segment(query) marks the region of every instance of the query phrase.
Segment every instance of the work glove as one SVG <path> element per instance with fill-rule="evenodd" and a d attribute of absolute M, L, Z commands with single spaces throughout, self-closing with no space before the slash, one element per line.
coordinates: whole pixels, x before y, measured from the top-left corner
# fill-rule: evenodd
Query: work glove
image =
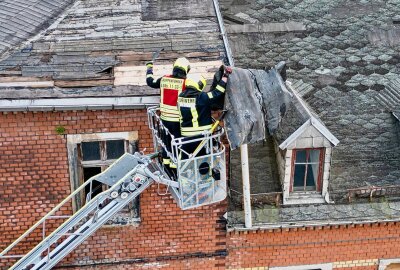
<path fill-rule="evenodd" d="M 232 72 L 232 68 L 229 66 L 225 66 L 224 69 L 224 75 L 222 76 L 228 77 L 229 77 L 229 76 Z"/>
<path fill-rule="evenodd" d="M 149 61 L 145 63 L 147 64 L 146 65 L 147 69 L 152 69 L 153 67 L 153 61 Z"/>

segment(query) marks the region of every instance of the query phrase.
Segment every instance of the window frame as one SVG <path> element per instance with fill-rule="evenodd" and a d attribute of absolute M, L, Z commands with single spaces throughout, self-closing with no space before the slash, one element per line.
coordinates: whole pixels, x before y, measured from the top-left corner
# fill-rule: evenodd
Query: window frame
<path fill-rule="evenodd" d="M 395 258 L 393 259 L 380 259 L 379 261 L 379 265 L 378 270 L 386 270 L 388 266 L 390 266 L 392 264 L 400 264 L 400 258 Z"/>
<path fill-rule="evenodd" d="M 290 183 L 289 192 L 290 194 L 297 193 L 310 193 L 315 192 L 322 193 L 322 180 L 324 171 L 323 170 L 325 159 L 324 161 L 325 153 L 325 148 L 323 147 L 318 147 L 316 148 L 298 148 L 292 149 L 291 168 Z M 307 160 L 308 154 L 310 150 L 320 150 L 318 164 L 318 176 L 316 180 L 316 190 L 311 191 L 311 190 L 294 191 L 294 181 L 295 165 L 298 164 L 302 164 L 300 163 L 296 163 L 296 153 L 299 151 L 303 151 L 305 150 L 306 152 L 306 163 L 303 163 L 306 165 L 311 164 L 307 162 Z M 307 171 L 307 165 L 306 167 L 306 173 Z"/>
<path fill-rule="evenodd" d="M 78 188 L 83 182 L 83 168 L 80 163 L 81 153 L 79 145 L 83 142 L 98 141 L 123 140 L 126 141 L 125 146 L 125 152 L 132 153 L 139 151 L 138 144 L 138 131 L 130 131 L 126 132 L 111 132 L 83 134 L 66 134 L 68 157 L 68 166 L 70 183 L 72 192 Z M 126 224 L 130 224 L 140 222 L 140 211 L 139 206 L 140 204 L 139 199 L 131 210 Z M 82 204 L 83 200 L 77 195 L 73 201 L 72 199 L 72 209 L 74 213 L 77 211 Z M 84 163 L 86 167 L 95 167 L 96 162 L 87 161 Z M 111 160 L 108 160 L 103 164 L 102 171 L 104 170 L 103 166 L 110 166 L 115 159 Z M 119 225 L 117 223 L 112 225 Z"/>
<path fill-rule="evenodd" d="M 112 141 L 124 141 L 124 153 L 130 153 L 129 148 L 129 141 L 125 139 L 97 139 L 95 140 L 84 140 L 77 144 L 78 154 L 78 162 L 79 166 L 78 171 L 79 178 L 78 180 L 80 185 L 84 184 L 85 180 L 84 177 L 84 168 L 91 168 L 95 167 L 100 168 L 101 172 L 107 169 L 111 164 L 118 159 L 107 159 L 107 142 Z M 82 144 L 89 142 L 99 142 L 100 160 L 93 160 L 85 161 L 83 160 L 84 156 L 82 146 Z M 82 194 L 81 201 L 84 202 L 86 194 Z M 104 191 L 106 187 L 103 183 L 101 190 Z M 79 209 L 81 205 L 76 204 Z"/>

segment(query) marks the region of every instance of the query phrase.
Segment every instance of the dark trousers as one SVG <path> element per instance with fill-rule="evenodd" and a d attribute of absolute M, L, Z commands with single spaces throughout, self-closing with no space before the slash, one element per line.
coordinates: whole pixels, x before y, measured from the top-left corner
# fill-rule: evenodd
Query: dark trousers
<path fill-rule="evenodd" d="M 182 149 L 188 153 L 189 155 L 195 152 L 195 151 L 199 145 L 202 141 L 203 140 L 199 140 L 197 141 L 183 144 Z M 201 135 L 197 135 L 197 136 L 186 137 L 182 140 L 184 141 L 188 141 L 194 139 L 204 138 L 205 137 Z M 198 152 L 196 156 L 201 156 L 206 154 L 206 148 L 205 150 L 206 145 L 205 143 L 199 152 Z M 189 157 L 186 153 L 182 152 L 181 160 L 182 159 L 186 159 Z"/>
<path fill-rule="evenodd" d="M 174 122 L 163 120 L 162 119 L 162 124 L 167 128 L 170 134 L 168 134 L 164 129 L 161 133 L 161 138 L 166 147 L 166 149 L 162 148 L 162 153 L 163 163 L 165 164 L 164 160 L 166 160 L 170 159 L 167 154 L 166 150 L 171 153 L 172 153 L 171 141 L 172 139 L 170 135 L 171 134 L 173 135 L 175 139 L 180 137 L 180 123 L 178 122 Z M 176 155 L 177 157 L 177 153 L 173 153 Z"/>

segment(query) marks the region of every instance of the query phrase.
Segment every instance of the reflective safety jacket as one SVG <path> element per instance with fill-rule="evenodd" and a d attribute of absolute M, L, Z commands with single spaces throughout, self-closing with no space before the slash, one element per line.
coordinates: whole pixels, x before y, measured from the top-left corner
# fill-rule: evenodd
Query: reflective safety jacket
<path fill-rule="evenodd" d="M 216 87 L 209 92 L 202 92 L 191 87 L 187 87 L 185 91 L 180 94 L 178 100 L 178 106 L 180 117 L 181 136 L 186 137 L 200 135 L 203 131 L 211 129 L 212 125 L 211 107 L 217 103 L 225 93 L 226 84 L 227 83 L 221 80 Z"/>
<path fill-rule="evenodd" d="M 177 106 L 177 100 L 180 93 L 185 90 L 185 79 L 180 78 L 176 78 L 171 75 L 167 75 L 162 77 L 155 80 L 153 75 L 153 71 L 150 67 L 147 71 L 147 77 L 146 79 L 147 85 L 153 88 L 160 88 L 161 99 L 160 103 L 161 119 L 166 121 L 175 122 L 179 122 L 179 112 Z"/>

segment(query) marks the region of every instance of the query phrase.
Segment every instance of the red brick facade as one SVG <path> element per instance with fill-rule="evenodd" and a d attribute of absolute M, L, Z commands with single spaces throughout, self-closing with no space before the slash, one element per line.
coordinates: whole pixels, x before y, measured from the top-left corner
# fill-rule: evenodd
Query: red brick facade
<path fill-rule="evenodd" d="M 66 139 L 64 135 L 58 135 L 54 128 L 63 125 L 66 134 L 133 131 L 138 131 L 140 149 L 148 148 L 146 152 L 152 151 L 152 139 L 147 124 L 147 115 L 145 110 L 122 110 L 118 111 L 52 112 L 0 114 L 0 182 L 3 192 L 0 197 L 1 222 L 0 233 L 3 237 L 0 246 L 1 251 L 71 192 L 68 165 Z M 225 253 L 225 225 L 221 218 L 225 211 L 224 203 L 187 211 L 180 210 L 170 195 L 162 197 L 157 194 L 157 186 L 154 185 L 141 195 L 141 222 L 139 226 L 117 226 L 101 229 L 66 260 L 64 264 L 77 264 L 82 261 L 107 262 L 119 260 L 146 262 L 156 264 L 161 260 L 173 265 L 172 269 L 196 269 L 196 261 L 200 267 L 215 268 L 225 268 L 223 257 Z M 14 254 L 34 244 L 31 242 L 16 249 Z M 64 209 L 64 214 L 69 214 L 72 209 Z M 35 235 L 40 239 L 40 230 Z M 122 264 L 120 269 L 127 269 Z"/>
<path fill-rule="evenodd" d="M 228 252 L 227 263 L 231 268 L 236 269 L 255 267 L 271 267 L 295 265 L 307 265 L 327 263 L 334 263 L 334 269 L 377 269 L 377 263 L 378 259 L 400 258 L 400 222 L 392 223 L 337 226 L 314 227 L 287 229 L 279 229 L 263 231 L 229 232 L 227 239 Z M 356 265 L 352 268 L 349 267 L 352 263 Z M 374 265 L 368 266 L 364 264 L 372 264 Z M 375 260 L 375 263 L 370 261 Z"/>
<path fill-rule="evenodd" d="M 378 259 L 385 258 L 400 258 L 400 223 L 388 223 L 377 225 L 333 226 L 299 229 L 239 232 L 226 232 L 222 216 L 227 210 L 226 202 L 191 210 L 181 211 L 170 195 L 160 197 L 157 193 L 157 186 L 153 185 L 141 195 L 141 223 L 137 226 L 107 226 L 96 233 L 60 264 L 58 268 L 85 269 L 233 269 L 249 268 L 266 269 L 268 267 L 309 264 L 334 263 L 334 269 L 377 269 Z M 0 114 L 0 183 L 2 191 L 0 195 L 0 249 L 1 251 L 72 191 L 69 177 L 66 138 L 55 131 L 56 126 L 63 126 L 66 134 L 133 131 L 138 131 L 140 149 L 146 148 L 149 153 L 152 148 L 152 140 L 147 125 L 146 110 L 121 110 L 117 111 L 99 111 L 16 113 Z M 34 240 L 14 251 L 25 251 L 35 243 Z M 71 207 L 62 211 L 68 215 L 71 211 Z M 36 233 L 37 241 L 40 237 L 40 232 Z M 2 264 L 2 269 L 8 269 Z"/>

